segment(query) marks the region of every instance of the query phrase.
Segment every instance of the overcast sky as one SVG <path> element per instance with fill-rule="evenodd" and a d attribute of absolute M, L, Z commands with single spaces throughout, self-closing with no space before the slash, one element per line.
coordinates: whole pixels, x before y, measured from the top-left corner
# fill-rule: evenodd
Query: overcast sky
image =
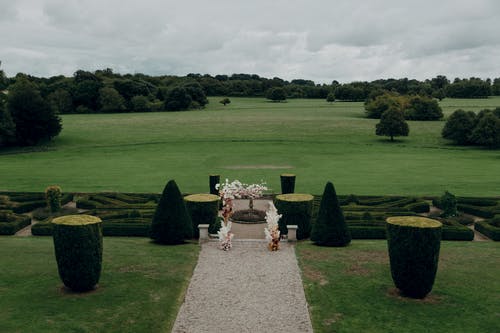
<path fill-rule="evenodd" d="M 295 78 L 311 79 L 319 83 L 335 80 L 342 82 L 406 77 L 419 79 L 432 78 L 439 74 L 446 75 L 450 78 L 476 76 L 484 78 L 500 77 L 500 1 L 496 0 L 291 0 L 184 0 L 180 1 L 160 0 L 0 0 L 0 57 L 2 68 L 9 77 L 21 72 L 39 76 L 70 75 L 78 69 L 92 70 L 110 68 L 119 73 L 133 73 L 185 75 L 189 73 L 216 74 L 249 73 L 271 78 L 276 76 L 289 80 Z"/>

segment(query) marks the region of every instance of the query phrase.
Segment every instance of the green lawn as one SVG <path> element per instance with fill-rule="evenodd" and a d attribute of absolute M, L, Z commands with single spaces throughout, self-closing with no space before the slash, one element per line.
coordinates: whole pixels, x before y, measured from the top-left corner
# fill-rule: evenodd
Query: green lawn
<path fill-rule="evenodd" d="M 464 332 L 487 333 L 499 331 L 500 310 L 500 245 L 492 242 L 442 242 L 438 271 L 433 290 L 424 300 L 414 300 L 401 297 L 396 292 L 391 278 L 388 258 L 386 241 L 353 241 L 350 246 L 343 248 L 316 247 L 309 242 L 300 242 L 296 250 L 302 270 L 306 295 L 310 308 L 315 333 L 328 332 L 368 332 L 372 333 L 405 332 L 419 333 L 430 332 Z"/>
<path fill-rule="evenodd" d="M 7 332 L 67 333 L 72 332 L 170 332 L 174 322 L 195 265 L 199 249 L 197 245 L 163 246 L 153 244 L 146 238 L 104 238 L 103 270 L 98 289 L 87 294 L 76 294 L 65 291 L 58 275 L 53 246 L 51 237 L 0 237 L 0 331 Z"/>
<path fill-rule="evenodd" d="M 49 184 L 58 184 L 66 191 L 86 192 L 97 191 L 160 192 L 167 180 L 174 178 L 183 192 L 204 192 L 208 190 L 208 174 L 219 173 L 223 178 L 236 179 L 247 182 L 267 181 L 273 191 L 279 192 L 279 173 L 297 173 L 296 191 L 318 194 L 322 192 L 325 181 L 332 180 L 340 194 L 407 195 L 439 195 L 448 190 L 457 195 L 484 196 L 498 195 L 500 158 L 500 151 L 477 148 L 452 146 L 439 136 L 445 121 L 429 122 L 410 122 L 410 136 L 393 143 L 374 134 L 374 128 L 377 121 L 364 118 L 363 103 L 328 103 L 323 100 L 290 100 L 285 103 L 273 103 L 257 98 L 231 98 L 232 103 L 225 107 L 218 103 L 219 98 L 211 98 L 207 109 L 199 111 L 164 113 L 81 115 L 63 115 L 63 131 L 57 139 L 42 151 L 4 154 L 0 155 L 0 190 L 23 191 L 43 191 Z M 459 107 L 471 110 L 500 106 L 500 97 L 481 100 L 462 100 L 446 99 L 442 102 L 446 115 Z"/>

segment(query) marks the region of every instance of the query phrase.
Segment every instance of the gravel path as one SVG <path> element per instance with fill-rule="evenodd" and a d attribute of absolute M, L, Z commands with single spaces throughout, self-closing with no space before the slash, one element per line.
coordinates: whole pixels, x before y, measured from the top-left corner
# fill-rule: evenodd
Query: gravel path
<path fill-rule="evenodd" d="M 294 333 L 313 332 L 293 244 L 282 243 L 280 251 L 270 252 L 267 248 L 267 243 L 256 241 L 233 241 L 233 248 L 226 252 L 218 249 L 218 242 L 203 243 L 200 255 L 183 304 L 179 312 L 173 329 L 175 333 L 185 333 L 212 332 L 220 333 L 247 332 L 272 333 L 283 332 Z"/>

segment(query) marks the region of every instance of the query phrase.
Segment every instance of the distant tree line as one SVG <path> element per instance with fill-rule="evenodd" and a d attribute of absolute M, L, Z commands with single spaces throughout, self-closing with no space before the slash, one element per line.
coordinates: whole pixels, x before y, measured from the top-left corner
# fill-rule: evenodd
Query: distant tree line
<path fill-rule="evenodd" d="M 109 69 L 90 71 L 77 70 L 71 78 L 60 75 L 47 78 L 37 77 L 20 73 L 9 79 L 0 70 L 0 90 L 7 90 L 20 79 L 28 80 L 37 86 L 41 95 L 55 112 L 61 114 L 76 113 L 174 111 L 202 108 L 208 103 L 207 96 L 241 97 L 266 97 L 274 101 L 281 101 L 292 98 L 311 98 L 326 99 L 330 102 L 337 101 L 364 101 L 371 100 L 385 92 L 402 95 L 417 95 L 441 99 L 446 97 L 463 98 L 483 98 L 493 95 L 500 95 L 500 78 L 483 80 L 479 78 L 460 79 L 456 78 L 452 82 L 445 76 L 440 75 L 434 78 L 422 81 L 404 78 L 400 79 L 382 79 L 369 82 L 354 82 L 342 84 L 336 81 L 329 84 L 317 84 L 311 80 L 299 79 L 288 81 L 275 77 L 271 79 L 252 74 L 213 75 L 191 74 L 184 76 L 173 76 L 169 75 L 153 76 L 142 74 L 118 74 Z"/>

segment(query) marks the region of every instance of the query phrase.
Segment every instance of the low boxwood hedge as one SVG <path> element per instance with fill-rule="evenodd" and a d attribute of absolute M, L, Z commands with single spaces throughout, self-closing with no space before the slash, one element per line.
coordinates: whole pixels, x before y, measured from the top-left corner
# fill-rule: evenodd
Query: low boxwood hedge
<path fill-rule="evenodd" d="M 0 212 L 0 235 L 11 235 L 31 224 L 31 219 L 29 216 L 23 215 L 7 212 Z"/>
<path fill-rule="evenodd" d="M 500 241 L 500 227 L 493 224 L 492 225 L 492 220 L 486 220 L 484 221 L 476 222 L 474 226 L 475 230 L 481 233 L 491 239 L 495 241 Z"/>
<path fill-rule="evenodd" d="M 475 206 L 467 204 L 458 204 L 457 207 L 458 210 L 463 212 L 469 214 L 485 218 L 493 218 L 495 214 L 496 214 L 500 213 L 500 208 L 497 207 L 499 206 Z"/>

